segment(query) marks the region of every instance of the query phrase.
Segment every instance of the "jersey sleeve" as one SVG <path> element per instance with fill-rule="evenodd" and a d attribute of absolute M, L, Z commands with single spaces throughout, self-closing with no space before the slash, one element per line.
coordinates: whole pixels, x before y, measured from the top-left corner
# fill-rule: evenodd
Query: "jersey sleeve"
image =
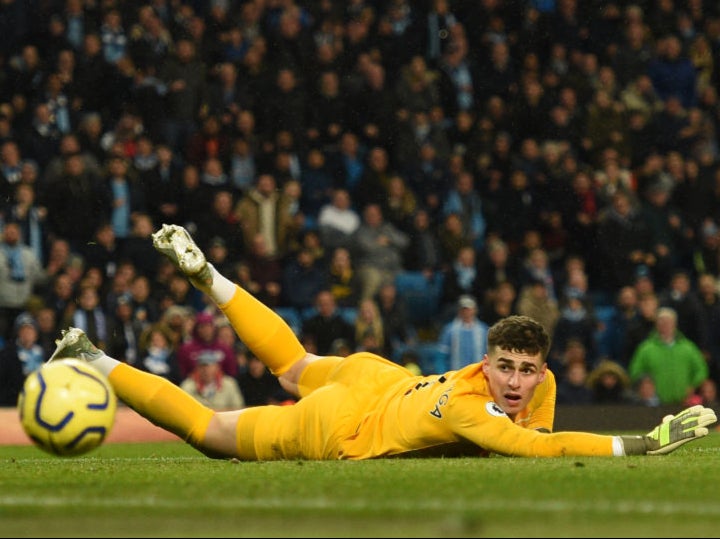
<path fill-rule="evenodd" d="M 459 392 L 454 395 L 449 404 L 447 419 L 449 428 L 457 435 L 492 453 L 509 456 L 536 457 L 581 456 L 613 456 L 613 436 L 582 432 L 564 432 L 552 433 L 538 432 L 537 428 L 547 428 L 547 421 L 539 418 L 531 420 L 526 427 L 515 423 L 489 398 L 469 392 L 465 393 Z M 547 415 L 549 409 L 542 404 L 538 409 L 543 414 Z"/>

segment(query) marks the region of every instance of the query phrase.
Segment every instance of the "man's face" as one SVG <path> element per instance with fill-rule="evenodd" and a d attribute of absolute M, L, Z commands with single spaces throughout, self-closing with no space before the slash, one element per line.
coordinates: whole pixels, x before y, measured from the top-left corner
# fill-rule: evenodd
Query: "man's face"
<path fill-rule="evenodd" d="M 495 402 L 512 418 L 526 407 L 532 398 L 536 387 L 544 380 L 547 366 L 540 354 L 532 355 L 522 352 L 511 351 L 502 349 L 488 350 L 484 358 L 483 365 L 483 371 L 488 380 L 490 390 Z"/>

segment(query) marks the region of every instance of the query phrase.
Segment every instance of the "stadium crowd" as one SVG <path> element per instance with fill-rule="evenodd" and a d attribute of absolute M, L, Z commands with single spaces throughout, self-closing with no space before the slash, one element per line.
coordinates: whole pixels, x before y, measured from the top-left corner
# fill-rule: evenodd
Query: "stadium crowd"
<path fill-rule="evenodd" d="M 204 397 L 232 393 L 248 406 L 288 400 L 273 377 L 250 355 L 221 316 L 152 246 L 151 233 L 166 222 L 186 226 L 214 265 L 284 317 L 311 352 L 342 355 L 358 350 L 374 350 L 419 372 L 439 372 L 481 359 L 487 327 L 507 314 L 529 314 L 543 323 L 553 337 L 548 362 L 558 378 L 559 404 L 633 402 L 642 405 L 700 403 L 715 407 L 720 376 L 720 100 L 720 7 L 710 1 L 446 0 L 209 0 L 4 0 L 0 5 L 0 337 L 0 406 L 14 406 L 23 378 L 50 356 L 61 327 L 78 326 L 109 355 L 191 387 Z"/>

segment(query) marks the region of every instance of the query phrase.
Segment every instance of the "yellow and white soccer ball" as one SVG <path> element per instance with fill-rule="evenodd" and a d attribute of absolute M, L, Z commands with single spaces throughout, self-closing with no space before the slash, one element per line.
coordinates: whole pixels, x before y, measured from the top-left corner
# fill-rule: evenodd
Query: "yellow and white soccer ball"
<path fill-rule="evenodd" d="M 18 409 L 22 426 L 26 433 L 38 447 L 49 453 L 60 456 L 74 456 L 86 453 L 100 446 L 113 428 L 117 406 L 117 398 L 106 377 L 90 364 L 77 359 L 63 359 L 47 363 L 27 376 L 18 400 Z"/>

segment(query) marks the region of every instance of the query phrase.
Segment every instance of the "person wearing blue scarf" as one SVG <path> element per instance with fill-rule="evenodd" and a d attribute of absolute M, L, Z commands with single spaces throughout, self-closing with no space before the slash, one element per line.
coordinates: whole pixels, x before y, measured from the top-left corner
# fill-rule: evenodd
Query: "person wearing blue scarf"
<path fill-rule="evenodd" d="M 436 367 L 438 373 L 447 371 L 460 369 L 483 358 L 487 350 L 487 335 L 489 328 L 484 322 L 477 318 L 478 307 L 474 298 L 469 295 L 461 295 L 458 301 L 457 316 L 442 328 L 438 341 L 440 352 L 437 359 L 439 363 Z"/>
<path fill-rule="evenodd" d="M 6 222 L 2 230 L 2 243 L 0 243 L 0 335 L 7 341 L 13 338 L 13 324 L 16 318 L 24 309 L 35 287 L 45 279 L 45 274 L 41 262 L 30 247 L 21 242 L 21 227 L 16 221 Z"/>
<path fill-rule="evenodd" d="M 18 396 L 26 377 L 37 369 L 44 363 L 46 356 L 42 347 L 39 343 L 39 330 L 35 319 L 29 312 L 23 312 L 17 318 L 14 325 L 14 335 L 0 351 L 0 406 L 16 406 Z"/>

